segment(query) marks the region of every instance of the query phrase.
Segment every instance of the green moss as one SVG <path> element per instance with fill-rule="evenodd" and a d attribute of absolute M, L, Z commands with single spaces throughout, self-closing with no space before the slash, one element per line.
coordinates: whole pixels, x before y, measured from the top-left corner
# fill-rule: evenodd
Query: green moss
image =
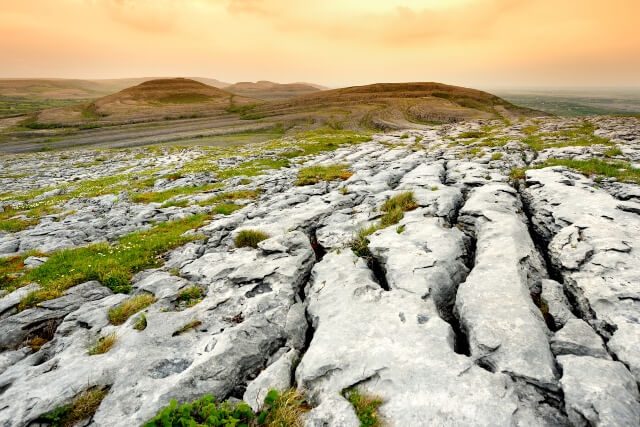
<path fill-rule="evenodd" d="M 142 330 L 146 329 L 147 325 L 147 319 L 144 313 L 142 313 L 136 320 L 133 327 L 137 330 Z"/>

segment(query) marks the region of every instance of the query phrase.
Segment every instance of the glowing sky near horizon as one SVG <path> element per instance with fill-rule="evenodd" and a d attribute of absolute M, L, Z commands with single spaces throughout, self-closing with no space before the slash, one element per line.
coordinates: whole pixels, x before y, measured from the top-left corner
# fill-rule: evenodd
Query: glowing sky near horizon
<path fill-rule="evenodd" d="M 231 82 L 264 79 L 281 82 L 308 81 L 330 86 L 403 81 L 437 81 L 474 87 L 579 85 L 584 86 L 640 86 L 640 0 L 202 0 L 0 0 L 0 77 L 40 77 L 107 78 L 153 76 L 201 76 Z"/>

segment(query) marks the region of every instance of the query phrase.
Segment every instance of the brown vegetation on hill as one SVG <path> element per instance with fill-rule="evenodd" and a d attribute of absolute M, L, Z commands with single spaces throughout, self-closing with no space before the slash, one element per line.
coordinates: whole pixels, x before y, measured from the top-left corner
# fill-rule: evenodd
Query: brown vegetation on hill
<path fill-rule="evenodd" d="M 278 100 L 291 98 L 316 92 L 322 90 L 317 87 L 310 84 L 302 83 L 297 83 L 281 84 L 268 81 L 260 81 L 256 82 L 241 82 L 225 87 L 224 89 L 234 94 L 264 100 Z"/>
<path fill-rule="evenodd" d="M 281 117 L 286 120 L 301 120 L 305 117 L 320 125 L 350 129 L 372 128 L 377 129 L 392 129 L 427 124 L 453 122 L 470 119 L 504 118 L 508 119 L 545 114 L 534 110 L 518 107 L 498 97 L 482 91 L 437 83 L 379 83 L 365 86 L 358 86 L 317 92 L 283 101 L 260 105 L 254 109 L 254 114 L 261 114 L 271 118 Z"/>
<path fill-rule="evenodd" d="M 225 113 L 230 106 L 242 106 L 257 101 L 246 98 L 236 96 L 231 93 L 191 79 L 181 78 L 159 79 L 147 81 L 113 94 L 98 99 L 92 102 L 43 111 L 37 114 L 37 122 L 42 123 L 76 123 L 95 122 L 105 124 L 145 120 L 155 120 L 167 118 L 184 118 Z"/>
<path fill-rule="evenodd" d="M 359 131 L 419 128 L 436 124 L 478 119 L 497 119 L 510 120 L 528 116 L 543 116 L 545 113 L 516 106 L 496 96 L 477 90 L 435 83 L 409 83 L 377 84 L 316 92 L 284 100 L 267 101 L 241 96 L 190 79 L 179 78 L 152 80 L 90 102 L 34 112 L 17 123 L 8 123 L 0 134 L 1 149 L 17 152 L 46 148 L 53 149 L 82 145 L 87 146 L 120 147 L 163 143 L 186 144 L 213 144 L 224 143 L 222 136 L 238 135 L 237 142 L 245 143 L 263 140 L 271 135 L 277 136 L 326 127 Z M 271 83 L 259 82 L 260 87 L 267 88 Z"/>

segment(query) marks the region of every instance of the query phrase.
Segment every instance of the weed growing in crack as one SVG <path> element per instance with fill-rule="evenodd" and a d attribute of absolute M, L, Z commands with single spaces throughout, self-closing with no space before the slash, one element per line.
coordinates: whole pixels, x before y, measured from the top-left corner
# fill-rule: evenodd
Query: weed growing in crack
<path fill-rule="evenodd" d="M 183 303 L 186 308 L 192 307 L 198 303 L 202 300 L 203 293 L 202 289 L 196 286 L 190 286 L 181 291 L 178 296 L 178 299 Z"/>
<path fill-rule="evenodd" d="M 381 218 L 380 223 L 371 225 L 368 227 L 357 230 L 356 235 L 350 244 L 352 251 L 358 256 L 370 260 L 373 258 L 368 246 L 370 242 L 368 236 L 381 229 L 397 224 L 404 216 L 404 212 L 415 209 L 420 206 L 414 200 L 413 192 L 404 192 L 389 199 L 381 206 L 381 211 L 385 212 Z"/>
<path fill-rule="evenodd" d="M 69 405 L 57 407 L 52 411 L 39 417 L 39 420 L 48 422 L 53 427 L 69 427 L 74 425 L 93 416 L 109 391 L 105 388 L 94 388 L 85 391 L 81 394 Z"/>
<path fill-rule="evenodd" d="M 94 355 L 103 354 L 109 351 L 117 341 L 117 336 L 115 332 L 109 334 L 97 337 L 96 339 L 89 342 L 88 347 L 88 355 Z"/>
<path fill-rule="evenodd" d="M 172 336 L 177 336 L 182 334 L 202 324 L 202 322 L 198 320 L 195 320 L 185 325 L 173 333 Z"/>
<path fill-rule="evenodd" d="M 359 419 L 361 427 L 373 427 L 380 426 L 382 423 L 378 414 L 378 409 L 383 403 L 382 399 L 376 396 L 371 396 L 354 388 L 344 390 L 341 394 L 351 403 L 354 408 Z"/>

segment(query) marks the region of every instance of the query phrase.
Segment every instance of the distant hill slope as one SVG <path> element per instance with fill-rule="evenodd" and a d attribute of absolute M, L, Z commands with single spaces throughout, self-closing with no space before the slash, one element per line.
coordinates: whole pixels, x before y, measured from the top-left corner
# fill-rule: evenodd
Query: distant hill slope
<path fill-rule="evenodd" d="M 313 85 L 305 83 L 299 83 L 281 84 L 268 81 L 260 81 L 256 82 L 239 82 L 224 88 L 225 90 L 238 95 L 250 97 L 265 100 L 273 100 L 286 99 L 320 91 L 321 89 Z"/>
<path fill-rule="evenodd" d="M 58 148 L 68 145 L 85 145 L 124 146 L 187 141 L 196 145 L 221 135 L 244 134 L 243 141 L 247 142 L 264 140 L 266 135 L 294 134 L 301 131 L 325 128 L 365 131 L 432 127 L 437 124 L 479 119 L 515 120 L 524 117 L 548 115 L 541 112 L 516 106 L 494 95 L 482 91 L 437 83 L 385 83 L 316 92 L 284 100 L 266 101 L 234 94 L 191 79 L 177 78 L 152 80 L 90 102 L 36 112 L 18 122 L 7 123 L 0 137 L 0 142 L 11 142 L 18 145 L 29 141 L 39 144 L 54 142 Z"/>
<path fill-rule="evenodd" d="M 369 85 L 322 91 L 282 101 L 263 104 L 254 109 L 254 114 L 267 116 L 274 119 L 281 116 L 283 120 L 313 121 L 316 125 L 327 125 L 355 129 L 369 128 L 380 129 L 392 129 L 425 124 L 453 122 L 470 119 L 481 119 L 498 118 L 511 119 L 529 116 L 543 116 L 548 114 L 516 106 L 496 96 L 483 91 L 438 83 L 379 83 Z"/>
<path fill-rule="evenodd" d="M 191 79 L 181 78 L 159 79 L 147 81 L 113 94 L 98 99 L 92 102 L 37 112 L 37 121 L 41 123 L 56 123 L 105 122 L 114 123 L 141 120 L 152 120 L 167 117 L 184 117 L 217 113 L 223 113 L 230 107 L 237 107 L 257 101 L 236 96 L 228 92 Z"/>
<path fill-rule="evenodd" d="M 39 99 L 81 99 L 96 98 L 111 94 L 146 81 L 167 78 L 165 77 L 143 77 L 139 78 L 101 79 L 7 79 L 0 79 L 0 96 L 19 97 L 31 97 Z M 191 79 L 211 86 L 220 88 L 230 85 L 215 79 L 195 77 Z"/>
<path fill-rule="evenodd" d="M 148 77 L 136 78 L 109 79 L 95 80 L 69 79 L 0 79 L 0 118 L 5 117 L 31 113 L 36 111 L 66 106 L 91 101 L 102 97 L 156 78 Z M 205 78 L 194 78 L 192 79 L 214 87 L 224 87 L 230 84 L 213 79 Z"/>

